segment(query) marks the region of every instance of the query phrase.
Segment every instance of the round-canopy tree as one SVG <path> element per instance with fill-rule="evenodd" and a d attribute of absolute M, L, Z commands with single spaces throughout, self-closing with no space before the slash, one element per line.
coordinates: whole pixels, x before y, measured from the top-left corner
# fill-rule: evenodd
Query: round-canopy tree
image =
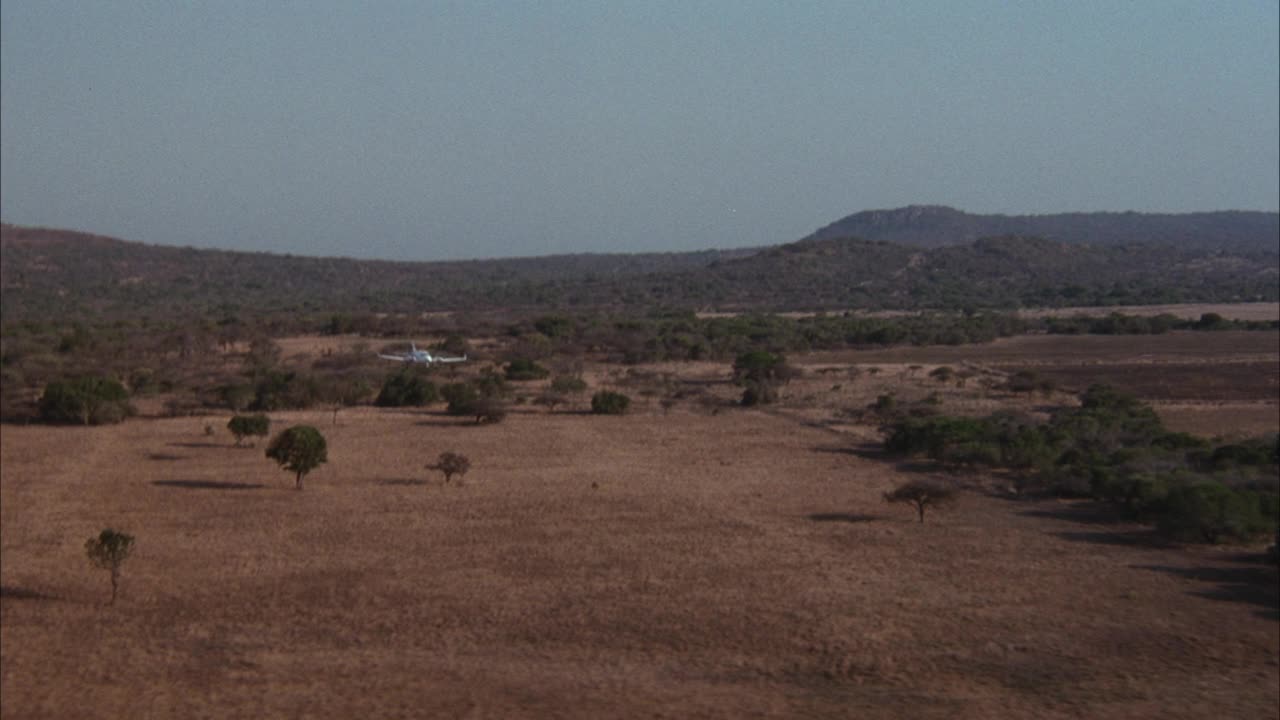
<path fill-rule="evenodd" d="M 438 470 L 444 474 L 446 484 L 450 482 L 453 475 L 458 475 L 460 479 L 464 476 L 470 468 L 470 462 L 468 458 L 461 454 L 453 452 L 444 452 L 439 455 L 436 464 L 426 466 L 430 469 Z"/>
<path fill-rule="evenodd" d="M 326 441 L 320 432 L 312 426 L 299 425 L 288 428 L 273 438 L 266 451 L 266 456 L 276 461 L 284 469 L 296 474 L 296 489 L 301 490 L 303 477 L 312 470 L 327 461 Z"/>

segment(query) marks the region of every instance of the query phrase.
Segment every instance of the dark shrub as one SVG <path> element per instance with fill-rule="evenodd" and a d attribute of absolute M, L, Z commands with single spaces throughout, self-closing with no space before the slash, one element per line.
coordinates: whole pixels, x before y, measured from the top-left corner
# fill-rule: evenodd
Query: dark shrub
<path fill-rule="evenodd" d="M 602 391 L 595 394 L 592 398 L 591 405 L 593 413 L 619 415 L 627 413 L 630 403 L 630 398 L 623 394 L 611 391 Z"/>
<path fill-rule="evenodd" d="M 440 394 L 447 403 L 446 412 L 452 415 L 471 415 L 475 404 L 480 398 L 480 394 L 473 385 L 466 383 L 451 383 L 440 388 Z"/>
<path fill-rule="evenodd" d="M 113 380 L 95 376 L 86 376 L 66 381 L 56 381 L 48 384 L 38 403 L 40 417 L 47 422 L 60 423 L 103 424 L 119 422 L 132 413 L 128 393 L 120 383 Z"/>
<path fill-rule="evenodd" d="M 458 475 L 461 480 L 469 470 L 470 466 L 470 461 L 466 456 L 453 452 L 444 452 L 439 455 L 437 462 L 433 465 L 428 465 L 427 468 L 437 470 L 441 472 L 445 475 L 445 484 L 449 483 L 454 475 Z"/>
<path fill-rule="evenodd" d="M 1225 540 L 1248 540 L 1270 529 L 1257 494 L 1246 491 L 1236 491 L 1219 482 L 1210 480 L 1201 482 L 1184 484 L 1171 488 L 1157 515 L 1156 522 L 1159 530 L 1175 539 L 1215 543 Z"/>
<path fill-rule="evenodd" d="M 424 377 L 412 371 L 404 370 L 387 376 L 375 401 L 376 405 L 383 407 L 423 406 L 438 401 L 439 395 L 436 386 Z"/>
<path fill-rule="evenodd" d="M 550 371 L 532 360 L 525 358 L 518 358 L 511 361 L 507 366 L 505 370 L 506 379 L 512 381 L 523 381 L 543 379 L 550 375 Z"/>
<path fill-rule="evenodd" d="M 244 438 L 250 436 L 265 436 L 269 434 L 270 419 L 264 414 L 257 414 L 253 415 L 239 415 L 233 416 L 227 425 L 230 432 L 234 435 L 237 446 L 241 445 Z"/>

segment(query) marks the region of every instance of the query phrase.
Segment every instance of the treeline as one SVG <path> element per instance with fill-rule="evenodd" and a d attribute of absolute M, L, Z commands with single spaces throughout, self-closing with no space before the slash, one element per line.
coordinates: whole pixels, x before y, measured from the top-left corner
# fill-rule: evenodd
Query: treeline
<path fill-rule="evenodd" d="M 792 317 L 768 314 L 751 314 L 717 317 L 700 317 L 688 311 L 659 311 L 640 317 L 548 315 L 509 325 L 505 332 L 544 352 L 603 353 L 615 361 L 629 364 L 660 361 L 705 360 L 728 360 L 748 351 L 795 352 L 904 345 L 955 345 L 985 343 L 1004 337 L 1037 333 L 1090 334 L 1160 334 L 1173 331 L 1280 330 L 1280 321 L 1231 321 L 1214 314 L 1206 314 L 1194 321 L 1167 315 L 1149 317 L 1115 314 L 1104 317 L 1030 318 L 1011 313 L 934 313 L 885 317 L 871 317 L 855 313 Z"/>
<path fill-rule="evenodd" d="M 1280 329 L 1280 321 L 1229 320 L 1216 313 L 1205 313 L 1195 320 L 1180 318 L 1169 313 L 1153 316 L 1139 316 L 1113 313 L 1106 316 L 1097 317 L 1081 316 L 1044 318 L 1042 325 L 1044 331 L 1053 334 L 1143 335 L 1161 334 L 1176 330 L 1211 331 L 1243 330 L 1250 331 Z"/>
<path fill-rule="evenodd" d="M 886 424 L 885 450 L 901 456 L 926 456 L 950 468 L 982 467 L 1008 470 L 1018 492 L 1073 497 L 1090 497 L 1110 503 L 1130 519 L 1154 525 L 1163 533 L 1178 540 L 1207 542 L 1246 541 L 1275 533 L 1280 515 L 1280 435 L 1221 445 L 1197 437 L 1167 430 L 1151 407 L 1106 386 L 1094 385 L 1080 396 L 1080 406 L 1056 409 L 1048 422 L 1040 423 L 1015 414 L 1002 413 L 980 418 L 941 416 L 901 417 Z"/>
<path fill-rule="evenodd" d="M 584 312 L 520 316 L 512 313 L 478 313 L 426 316 L 333 313 L 286 317 L 259 317 L 228 312 L 192 322 L 156 321 L 147 318 L 93 324 L 86 322 L 7 322 L 0 326 L 0 416 L 10 418 L 31 412 L 32 395 L 49 382 L 94 373 L 114 378 L 133 393 L 168 392 L 191 388 L 193 376 L 206 375 L 227 356 L 241 356 L 255 377 L 264 409 L 278 401 L 292 407 L 330 393 L 298 375 L 295 368 L 262 374 L 280 359 L 271 337 L 310 333 L 358 336 L 350 352 L 319 359 L 312 370 L 321 378 L 349 374 L 371 358 L 377 340 L 427 336 L 446 337 L 440 349 L 455 355 L 470 352 L 466 337 L 497 337 L 501 347 L 493 361 L 536 361 L 556 357 L 590 357 L 627 364 L 661 361 L 731 360 L 751 350 L 781 353 L 904 345 L 954 345 L 989 342 L 999 338 L 1032 333 L 1091 334 L 1156 334 L 1174 331 L 1278 330 L 1280 322 L 1229 320 L 1210 312 L 1193 321 L 1166 314 L 1152 317 L 1124 315 L 1031 318 L 1002 312 L 926 313 L 880 317 L 850 312 L 796 317 L 762 314 L 703 317 L 689 310 L 670 309 L 631 313 Z"/>

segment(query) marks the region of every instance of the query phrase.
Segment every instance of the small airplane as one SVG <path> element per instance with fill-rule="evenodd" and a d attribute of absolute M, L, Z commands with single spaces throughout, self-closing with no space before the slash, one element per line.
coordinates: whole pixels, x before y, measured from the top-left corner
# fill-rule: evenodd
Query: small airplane
<path fill-rule="evenodd" d="M 402 354 L 377 354 L 381 358 L 401 362 L 417 364 L 452 363 L 464 362 L 468 360 L 467 355 L 457 356 L 449 356 L 435 355 L 426 350 L 418 350 L 415 344 L 411 342 L 411 348 L 409 352 Z"/>

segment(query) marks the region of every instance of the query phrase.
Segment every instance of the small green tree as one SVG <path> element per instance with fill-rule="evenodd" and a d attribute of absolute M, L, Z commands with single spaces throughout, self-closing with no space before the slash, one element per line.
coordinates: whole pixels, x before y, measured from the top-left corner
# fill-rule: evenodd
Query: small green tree
<path fill-rule="evenodd" d="M 325 439 L 317 429 L 311 426 L 299 425 L 284 430 L 272 440 L 266 451 L 266 456 L 274 460 L 284 469 L 296 474 L 296 489 L 301 491 L 303 477 L 312 470 L 327 461 L 327 449 Z"/>
<path fill-rule="evenodd" d="M 228 430 L 235 436 L 236 446 L 241 446 L 244 438 L 251 436 L 265 436 L 269 434 L 270 420 L 265 414 L 256 414 L 252 415 L 237 415 L 232 417 L 227 425 Z"/>
<path fill-rule="evenodd" d="M 427 466 L 428 469 L 438 470 L 444 474 L 446 485 L 451 481 L 452 476 L 458 475 L 461 483 L 462 478 L 467 473 L 470 467 L 470 461 L 466 456 L 453 452 L 444 452 L 439 455 L 436 464 Z"/>
<path fill-rule="evenodd" d="M 939 507 L 950 503 L 954 500 L 955 492 L 952 488 L 937 482 L 918 480 L 911 480 L 884 495 L 884 500 L 891 504 L 908 504 L 914 506 L 917 511 L 920 523 L 924 522 L 926 509 Z"/>
<path fill-rule="evenodd" d="M 621 415 L 626 413 L 631 401 L 627 395 L 611 391 L 600 391 L 593 396 L 591 402 L 592 412 L 596 414 L 602 414 Z"/>
<path fill-rule="evenodd" d="M 91 563 L 96 567 L 110 571 L 112 590 L 110 604 L 114 604 L 117 596 L 121 566 L 131 553 L 135 537 L 109 528 L 101 531 L 100 536 L 89 538 L 85 544 L 86 553 Z"/>

